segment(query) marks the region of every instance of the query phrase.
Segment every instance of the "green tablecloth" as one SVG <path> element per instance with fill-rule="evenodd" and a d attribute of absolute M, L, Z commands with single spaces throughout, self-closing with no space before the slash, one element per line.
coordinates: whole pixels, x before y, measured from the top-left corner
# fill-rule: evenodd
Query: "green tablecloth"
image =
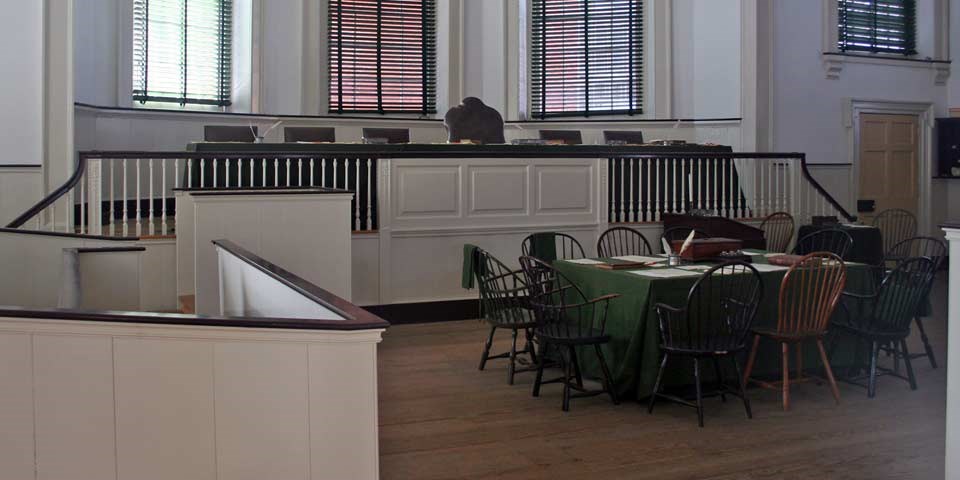
<path fill-rule="evenodd" d="M 689 290 L 699 277 L 699 272 L 688 277 L 666 278 L 653 278 L 637 275 L 625 270 L 609 270 L 557 260 L 554 266 L 590 298 L 613 293 L 622 295 L 610 302 L 605 331 L 613 338 L 605 348 L 605 354 L 619 393 L 625 397 L 642 398 L 650 395 L 660 364 L 659 327 L 654 307 L 659 302 L 679 307 L 684 307 Z M 779 287 L 786 270 L 761 273 L 764 291 L 755 325 L 776 325 Z M 780 346 L 766 339 L 761 345 L 754 371 L 754 376 L 776 376 L 781 370 Z M 683 360 L 671 360 L 665 375 L 665 386 L 688 384 L 692 383 L 692 367 L 687 368 Z M 834 370 L 852 363 L 855 343 L 847 336 L 840 336 L 831 363 Z M 848 289 L 856 290 L 868 279 L 866 266 L 848 263 Z M 594 353 L 586 351 L 578 356 L 585 375 L 599 379 L 600 370 Z M 819 368 L 821 364 L 815 343 L 804 344 L 804 370 Z M 756 256 L 753 262 L 765 264 L 765 257 Z M 791 352 L 791 373 L 795 368 L 795 354 Z M 705 381 L 710 381 L 712 368 L 708 365 Z M 741 369 L 745 365 L 745 351 L 741 360 Z M 723 365 L 732 374 L 732 367 Z"/>

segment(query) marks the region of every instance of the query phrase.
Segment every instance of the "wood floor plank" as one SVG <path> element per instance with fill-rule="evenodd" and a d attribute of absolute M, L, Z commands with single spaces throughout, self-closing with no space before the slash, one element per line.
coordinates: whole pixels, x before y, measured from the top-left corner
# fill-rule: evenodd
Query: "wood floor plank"
<path fill-rule="evenodd" d="M 771 479 L 812 478 L 931 479 L 943 477 L 946 369 L 932 369 L 925 357 L 914 361 L 920 389 L 912 392 L 906 382 L 890 377 L 879 378 L 877 398 L 868 400 L 865 389 L 841 383 L 841 404 L 836 406 L 827 386 L 810 383 L 797 386 L 791 393 L 791 412 L 782 412 L 778 393 L 756 388 L 749 391 L 755 418 L 748 421 L 738 400 L 706 399 L 705 428 L 698 429 L 693 409 L 662 403 L 648 416 L 645 406 L 629 400 L 616 407 L 604 396 L 573 400 L 569 414 L 560 410 L 560 387 L 545 386 L 539 399 L 531 397 L 532 373 L 518 374 L 516 385 L 507 386 L 504 360 L 490 360 L 485 371 L 476 370 L 487 326 L 475 320 L 390 327 L 380 348 L 380 431 L 381 475 L 383 479 L 585 479 Z M 934 293 L 934 315 L 924 322 L 939 360 L 945 362 L 945 280 L 940 278 Z M 496 351 L 507 350 L 509 334 L 503 331 L 495 340 Z M 908 339 L 912 352 L 923 352 L 918 335 Z"/>

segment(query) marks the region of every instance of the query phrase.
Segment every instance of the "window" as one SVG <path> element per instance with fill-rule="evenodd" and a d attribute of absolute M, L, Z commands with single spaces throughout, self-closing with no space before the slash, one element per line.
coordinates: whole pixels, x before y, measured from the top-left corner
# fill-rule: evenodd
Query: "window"
<path fill-rule="evenodd" d="M 172 103 L 229 106 L 231 101 L 232 0 L 133 0 L 133 100 L 141 102 L 168 102 Z"/>
<path fill-rule="evenodd" d="M 839 38 L 838 45 L 839 51 L 845 51 L 910 55 L 916 54 L 916 6 L 914 0 L 838 0 Z"/>
<path fill-rule="evenodd" d="M 579 116 L 625 114 L 630 115 L 642 113 L 643 75 L 643 35 L 642 0 L 532 0 L 530 92 L 532 116 L 539 118 L 558 116 Z"/>
<path fill-rule="evenodd" d="M 435 0 L 329 0 L 329 70 L 330 74 L 329 111 L 333 113 L 410 113 L 427 114 L 436 112 L 436 52 Z"/>

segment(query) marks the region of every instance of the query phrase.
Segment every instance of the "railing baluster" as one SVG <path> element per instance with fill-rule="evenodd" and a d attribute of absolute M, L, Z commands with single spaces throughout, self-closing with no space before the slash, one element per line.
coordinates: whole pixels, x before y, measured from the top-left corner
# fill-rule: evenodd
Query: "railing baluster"
<path fill-rule="evenodd" d="M 626 194 L 625 189 L 626 184 L 625 167 L 625 162 L 623 158 L 617 159 L 620 172 L 620 195 L 619 218 L 618 216 L 620 222 L 626 222 L 625 212 L 626 208 L 625 205 Z"/>
<path fill-rule="evenodd" d="M 627 206 L 627 215 L 626 222 L 638 221 L 635 215 L 634 200 L 635 195 L 634 172 L 634 159 L 632 158 L 623 159 L 628 162 L 628 184 L 629 186 L 627 198 L 628 205 Z"/>
<path fill-rule="evenodd" d="M 174 175 L 174 188 L 180 188 L 179 162 L 179 158 L 175 158 L 174 161 L 173 173 Z"/>
<path fill-rule="evenodd" d="M 367 217 L 365 230 L 372 230 L 372 218 L 373 206 L 371 202 L 371 193 L 373 189 L 372 184 L 372 160 L 368 158 L 367 161 L 367 169 L 366 192 L 367 207 L 366 208 Z"/>
<path fill-rule="evenodd" d="M 135 162 L 136 192 L 135 201 L 136 229 L 136 235 L 139 236 L 142 234 L 141 211 L 141 201 L 142 197 L 141 192 L 141 165 L 142 159 L 137 158 Z M 204 177 L 201 173 L 201 179 Z M 202 169 L 202 163 L 201 165 L 201 171 Z"/>
<path fill-rule="evenodd" d="M 655 159 L 654 197 L 655 202 L 654 211 L 654 216 L 653 221 L 659 221 L 661 217 L 661 202 L 660 198 L 661 194 L 660 187 L 661 180 L 660 175 L 660 158 Z"/>
<path fill-rule="evenodd" d="M 86 200 L 84 184 L 86 183 L 87 179 L 87 171 L 84 171 L 80 179 L 80 192 L 79 190 L 80 200 L 79 206 L 80 208 L 80 212 L 79 233 L 82 234 L 86 233 L 85 231 L 86 215 L 86 211 L 85 206 Z"/>
<path fill-rule="evenodd" d="M 149 185 L 148 190 L 149 194 L 148 213 L 148 234 L 152 235 L 155 233 L 154 228 L 154 219 L 155 215 L 154 206 L 154 159 L 148 159 L 148 169 Z"/>
<path fill-rule="evenodd" d="M 714 158 L 712 164 L 713 162 L 714 186 L 713 191 L 714 195 L 713 208 L 717 216 L 722 216 L 722 207 L 720 204 L 720 190 L 721 192 L 720 184 L 718 164 L 718 159 Z"/>
<path fill-rule="evenodd" d="M 201 158 L 200 161 L 200 167 L 199 171 L 200 181 L 200 188 L 205 188 L 205 177 L 204 173 L 205 167 L 205 159 Z"/>
<path fill-rule="evenodd" d="M 161 193 L 160 197 L 161 205 L 161 235 L 167 235 L 167 209 L 166 194 L 167 176 L 166 163 L 165 159 L 160 159 L 161 171 L 161 187 L 160 191 Z"/>
<path fill-rule="evenodd" d="M 652 203 L 652 180 L 650 160 L 648 159 L 642 159 L 643 164 L 645 165 L 647 183 L 646 181 L 646 191 L 647 195 L 646 208 L 646 214 L 644 218 L 645 221 L 652 221 L 653 216 Z"/>
<path fill-rule="evenodd" d="M 696 204 L 698 209 L 703 210 L 703 195 L 702 191 L 703 185 L 703 177 L 702 173 L 703 163 L 703 158 L 697 158 L 695 164 L 696 162 L 696 197 L 697 195 Z"/>
<path fill-rule="evenodd" d="M 274 158 L 274 176 L 275 174 L 274 185 L 275 187 L 279 187 L 279 160 L 278 158 Z"/>
<path fill-rule="evenodd" d="M 735 178 L 738 178 L 735 171 L 735 164 L 733 159 L 728 159 L 727 162 L 729 170 L 728 179 L 729 188 L 728 207 L 729 216 L 732 218 L 737 218 L 737 206 L 739 199 L 739 195 L 735 195 L 734 186 Z"/>
<path fill-rule="evenodd" d="M 108 160 L 109 164 L 110 192 L 109 205 L 109 213 L 110 217 L 108 221 L 108 231 L 111 236 L 116 235 L 115 226 L 115 188 L 114 165 L 114 160 Z"/>
<path fill-rule="evenodd" d="M 310 186 L 315 186 L 315 175 L 314 171 L 315 167 L 315 159 L 310 157 L 309 161 L 310 181 Z"/>
<path fill-rule="evenodd" d="M 218 184 L 218 159 L 214 158 L 212 162 L 213 176 L 213 188 L 217 188 Z"/>
<path fill-rule="evenodd" d="M 266 187 L 267 185 L 267 165 L 268 159 L 264 157 L 264 158 L 261 159 L 262 175 L 261 183 L 262 187 Z"/>
<path fill-rule="evenodd" d="M 321 186 L 323 187 L 327 187 L 326 178 L 326 160 L 324 157 L 321 161 Z"/>
<path fill-rule="evenodd" d="M 254 177 L 255 168 L 254 166 L 255 162 L 253 157 L 249 158 L 249 178 L 248 185 L 251 189 L 255 186 L 255 182 Z"/>
<path fill-rule="evenodd" d="M 672 166 L 672 177 L 670 189 L 671 195 L 673 198 L 672 206 L 673 204 L 673 213 L 679 212 L 679 205 L 680 201 L 678 196 L 677 185 L 677 168 L 678 158 L 672 158 L 670 159 Z"/>
<path fill-rule="evenodd" d="M 298 187 L 303 187 L 303 160 L 302 158 L 298 158 Z"/>
<path fill-rule="evenodd" d="M 338 172 L 337 174 L 338 166 L 338 159 L 334 158 L 333 161 L 333 188 L 337 188 L 338 184 Z"/>
<path fill-rule="evenodd" d="M 358 157 L 355 161 L 355 175 L 353 188 L 354 192 L 355 213 L 356 221 L 353 229 L 358 232 L 361 228 L 361 215 L 360 206 L 361 202 L 359 197 L 360 193 L 359 185 L 360 185 L 360 160 Z"/>
<path fill-rule="evenodd" d="M 128 177 L 128 159 L 122 159 L 123 181 L 123 204 L 122 209 L 123 221 L 122 226 L 123 236 L 128 236 L 129 210 Z M 188 160 L 188 175 L 190 165 Z"/>
<path fill-rule="evenodd" d="M 289 187 L 291 186 L 291 159 L 287 157 L 286 162 L 286 186 Z"/>

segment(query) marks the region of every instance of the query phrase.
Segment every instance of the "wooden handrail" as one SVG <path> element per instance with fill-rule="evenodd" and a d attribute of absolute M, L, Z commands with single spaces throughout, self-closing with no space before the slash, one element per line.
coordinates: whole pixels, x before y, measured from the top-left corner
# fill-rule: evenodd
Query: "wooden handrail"
<path fill-rule="evenodd" d="M 247 158 L 264 156 L 276 159 L 297 159 L 330 155 L 342 155 L 387 158 L 453 156 L 474 157 L 509 152 L 517 156 L 572 157 L 601 157 L 609 155 L 622 158 L 643 159 L 688 159 L 692 157 L 716 159 L 767 159 L 774 160 L 799 159 L 803 177 L 845 220 L 852 222 L 858 218 L 851 214 L 825 190 L 821 184 L 810 174 L 804 153 L 794 152 L 783 153 L 769 152 L 638 152 L 636 146 L 581 145 L 569 146 L 533 145 L 481 145 L 429 144 L 376 145 L 330 144 L 314 150 L 264 151 L 203 151 L 197 152 L 175 151 L 86 151 L 79 154 L 76 170 L 66 182 L 8 224 L 6 228 L 19 228 L 62 197 L 77 185 L 82 178 L 88 159 L 172 159 Z M 281 146 L 303 148 L 303 145 L 275 144 Z"/>
<path fill-rule="evenodd" d="M 81 154 L 78 159 L 77 167 L 71 177 L 62 185 L 39 201 L 39 202 L 9 223 L 7 224 L 6 228 L 19 228 L 32 218 L 39 214 L 46 208 L 58 200 L 76 186 L 81 179 L 85 170 L 86 164 L 86 157 Z"/>

